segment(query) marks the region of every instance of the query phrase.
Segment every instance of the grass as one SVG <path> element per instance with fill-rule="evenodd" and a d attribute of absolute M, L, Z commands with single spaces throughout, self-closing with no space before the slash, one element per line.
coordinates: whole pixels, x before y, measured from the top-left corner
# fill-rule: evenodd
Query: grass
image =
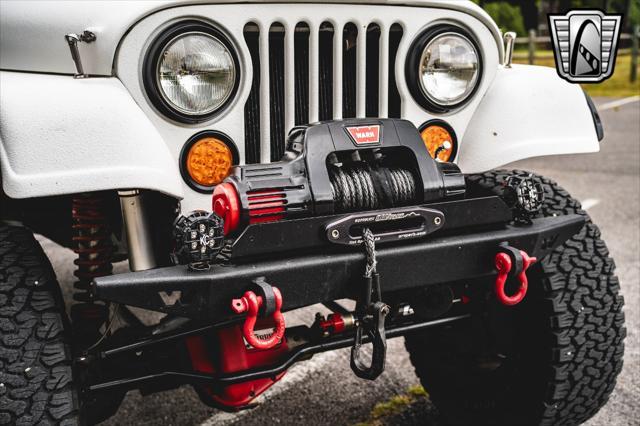
<path fill-rule="evenodd" d="M 631 65 L 631 55 L 617 55 L 616 64 L 613 75 L 608 79 L 601 83 L 591 84 L 583 84 L 582 86 L 587 93 L 591 96 L 625 97 L 637 95 L 640 95 L 640 79 L 632 84 L 629 80 Z M 549 52 L 541 52 L 541 57 L 535 59 L 535 65 L 555 67 L 555 62 L 552 56 L 547 54 Z M 515 63 L 528 63 L 527 58 L 519 55 L 513 59 Z M 640 78 L 640 66 L 638 66 L 637 71 Z"/>
<path fill-rule="evenodd" d="M 417 385 L 409 388 L 405 394 L 397 395 L 391 398 L 390 400 L 376 404 L 370 414 L 368 420 L 357 424 L 354 426 L 379 426 L 383 424 L 382 419 L 400 413 L 416 401 L 423 398 L 428 398 L 428 395 L 422 386 Z"/>

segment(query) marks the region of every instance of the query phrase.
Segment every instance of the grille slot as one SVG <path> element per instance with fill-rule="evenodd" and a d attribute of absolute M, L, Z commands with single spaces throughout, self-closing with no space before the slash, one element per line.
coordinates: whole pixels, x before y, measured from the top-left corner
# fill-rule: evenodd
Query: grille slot
<path fill-rule="evenodd" d="M 320 26 L 319 41 L 319 121 L 328 120 L 333 119 L 333 44 L 334 30 L 332 24 L 325 22 Z"/>
<path fill-rule="evenodd" d="M 304 22 L 291 23 L 287 22 L 251 22 L 244 27 L 244 38 L 251 57 L 253 76 L 250 93 L 244 108 L 245 128 L 245 163 L 278 161 L 285 151 L 286 134 L 293 126 L 323 120 L 359 117 L 401 117 L 401 100 L 395 82 L 395 60 L 402 35 L 402 28 L 398 23 L 388 27 L 375 23 L 364 26 L 349 22 L 337 24 L 324 21 L 321 25 Z"/>
<path fill-rule="evenodd" d="M 284 49 L 284 39 L 285 33 L 283 24 L 276 23 L 271 25 L 269 32 L 269 69 L 270 83 L 269 88 L 270 110 L 270 161 L 276 161 L 280 160 L 284 152 L 285 136 L 285 118 L 284 71 L 285 64 Z"/>
<path fill-rule="evenodd" d="M 343 34 L 343 39 L 342 46 L 343 52 L 342 56 L 343 58 L 342 62 L 343 68 L 342 72 L 343 78 L 342 91 L 343 95 L 342 102 L 342 118 L 352 118 L 356 116 L 356 101 L 357 71 L 357 47 L 358 37 L 357 28 L 353 23 L 349 23 L 344 27 Z"/>
<path fill-rule="evenodd" d="M 398 50 L 403 34 L 403 30 L 401 25 L 396 23 L 390 27 L 389 38 L 388 84 L 389 89 L 388 96 L 388 117 L 393 118 L 401 118 L 401 100 L 396 81 L 395 64 Z"/>
<path fill-rule="evenodd" d="M 244 125 L 245 143 L 245 163 L 249 164 L 258 163 L 260 160 L 260 114 L 259 89 L 260 72 L 258 26 L 252 23 L 248 23 L 244 29 L 244 36 L 251 58 L 253 70 L 253 74 L 251 90 L 244 109 L 245 127 Z"/>
<path fill-rule="evenodd" d="M 379 105 L 378 101 L 379 93 L 379 62 L 380 58 L 379 54 L 380 44 L 380 27 L 376 24 L 370 24 L 367 29 L 366 38 L 366 98 L 365 113 L 367 117 L 376 117 L 379 113 Z"/>
<path fill-rule="evenodd" d="M 309 26 L 305 23 L 300 23 L 295 26 L 294 45 L 294 55 L 295 69 L 294 73 L 295 79 L 295 125 L 308 123 L 309 117 Z"/>

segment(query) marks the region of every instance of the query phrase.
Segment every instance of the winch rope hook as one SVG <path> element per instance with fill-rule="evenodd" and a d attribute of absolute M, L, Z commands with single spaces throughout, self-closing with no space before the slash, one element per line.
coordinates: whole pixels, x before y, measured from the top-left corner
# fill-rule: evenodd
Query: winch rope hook
<path fill-rule="evenodd" d="M 380 278 L 377 272 L 377 265 L 375 245 L 375 237 L 369 228 L 364 228 L 363 233 L 363 241 L 367 262 L 365 268 L 364 278 L 365 284 L 364 293 L 357 303 L 356 308 L 358 319 L 354 344 L 351 350 L 351 356 L 350 365 L 356 376 L 364 379 L 373 380 L 379 376 L 385 369 L 386 355 L 386 344 L 385 319 L 389 311 L 389 307 L 381 301 L 381 293 Z M 362 341 L 364 332 L 370 337 L 373 348 L 369 367 L 361 356 Z"/>

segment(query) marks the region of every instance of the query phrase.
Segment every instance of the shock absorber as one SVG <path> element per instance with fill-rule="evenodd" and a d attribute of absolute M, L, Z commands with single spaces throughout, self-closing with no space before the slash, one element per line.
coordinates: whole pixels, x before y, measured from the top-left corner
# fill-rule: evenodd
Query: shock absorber
<path fill-rule="evenodd" d="M 90 337 L 96 335 L 100 327 L 106 322 L 109 312 L 108 306 L 101 303 L 94 303 L 89 290 L 92 280 L 96 277 L 108 275 L 112 273 L 112 258 L 113 248 L 111 240 L 111 232 L 107 214 L 107 199 L 104 193 L 88 193 L 78 195 L 72 199 L 72 241 L 74 245 L 74 252 L 79 256 L 74 262 L 77 268 L 74 272 L 77 280 L 74 284 L 75 291 L 73 298 L 78 302 L 71 307 L 71 316 L 75 332 L 82 336 Z"/>

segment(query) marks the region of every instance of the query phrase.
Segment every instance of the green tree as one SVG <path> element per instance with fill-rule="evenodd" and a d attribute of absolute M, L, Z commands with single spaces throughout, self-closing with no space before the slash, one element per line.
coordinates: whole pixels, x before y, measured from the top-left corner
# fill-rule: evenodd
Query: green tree
<path fill-rule="evenodd" d="M 510 31 L 515 31 L 520 36 L 526 36 L 526 31 L 520 7 L 521 6 L 513 5 L 505 1 L 498 1 L 485 4 L 484 8 L 486 11 L 494 20 L 503 32 Z"/>
<path fill-rule="evenodd" d="M 610 0 L 608 6 L 608 12 L 612 12 L 623 13 L 625 16 L 625 23 L 628 27 L 629 31 L 634 25 L 640 24 L 640 0 Z"/>

